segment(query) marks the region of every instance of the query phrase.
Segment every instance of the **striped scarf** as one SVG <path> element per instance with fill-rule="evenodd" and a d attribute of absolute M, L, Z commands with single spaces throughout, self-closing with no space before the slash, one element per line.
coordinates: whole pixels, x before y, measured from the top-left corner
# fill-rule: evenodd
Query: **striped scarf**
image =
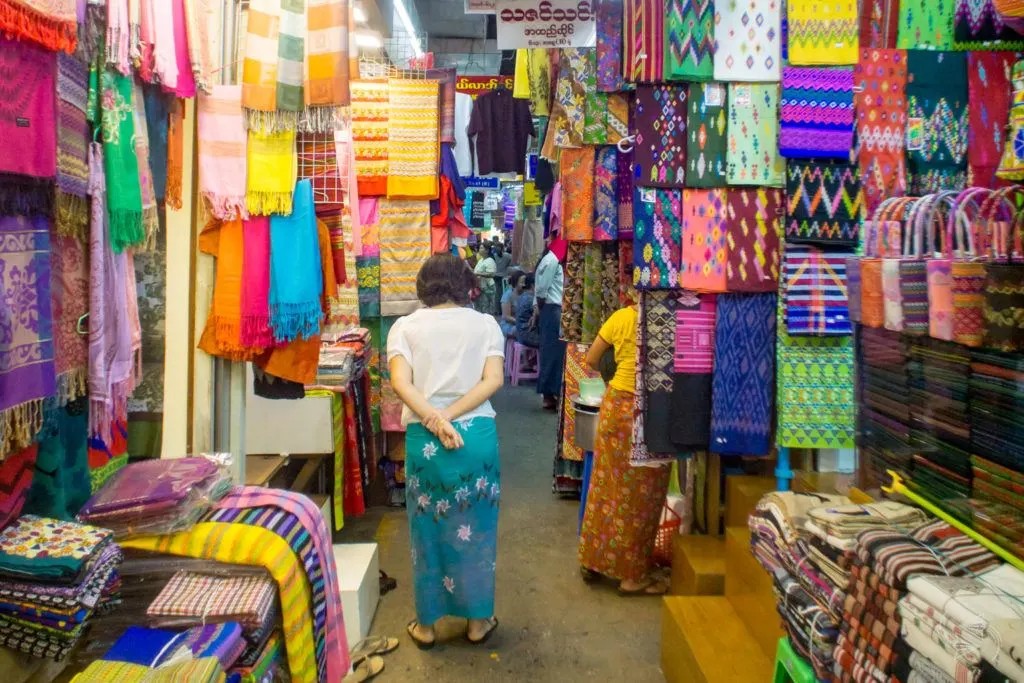
<path fill-rule="evenodd" d="M 295 131 L 304 108 L 303 86 L 306 26 L 305 0 L 254 0 L 250 4 L 242 84 L 243 88 L 242 101 L 246 117 L 246 124 L 249 129 L 262 132 Z"/>

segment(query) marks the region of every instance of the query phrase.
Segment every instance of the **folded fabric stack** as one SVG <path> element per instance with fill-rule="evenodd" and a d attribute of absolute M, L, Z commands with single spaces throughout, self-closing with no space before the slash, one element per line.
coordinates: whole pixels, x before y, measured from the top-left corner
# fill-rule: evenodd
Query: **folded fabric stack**
<path fill-rule="evenodd" d="M 860 372 L 861 405 L 860 420 L 860 447 L 864 455 L 863 462 L 870 482 L 879 483 L 887 480 L 885 470 L 892 469 L 904 474 L 909 473 L 913 450 L 910 445 L 910 406 L 907 399 L 910 390 L 907 368 L 909 350 L 907 341 L 901 334 L 880 328 L 861 327 L 861 361 L 858 365 Z"/>
<path fill-rule="evenodd" d="M 806 529 L 810 511 L 823 506 L 843 506 L 851 503 L 845 496 L 812 493 L 772 492 L 764 496 L 748 519 L 753 554 L 772 576 L 777 608 L 788 636 L 795 650 L 809 660 L 821 679 L 831 674 L 833 653 L 837 632 L 837 587 L 828 574 L 811 561 L 810 534 Z"/>
<path fill-rule="evenodd" d="M 903 622 L 903 633 L 907 643 L 918 653 L 918 659 L 912 663 L 912 669 L 924 677 L 927 671 L 941 670 L 940 680 L 971 681 L 1024 681 L 1024 573 L 1007 563 L 973 577 L 915 576 L 908 581 L 908 594 L 898 603 Z"/>
<path fill-rule="evenodd" d="M 84 506 L 78 516 L 80 520 L 111 529 L 117 539 L 146 534 L 167 534 L 191 528 L 231 487 L 230 477 L 211 460 L 202 456 L 177 459 L 150 460 L 129 464 L 116 473 Z"/>
<path fill-rule="evenodd" d="M 273 580 L 264 576 L 251 574 L 226 576 L 184 571 L 178 571 L 147 609 L 147 619 L 153 627 L 178 627 L 230 622 L 240 625 L 244 646 L 233 663 L 242 669 L 253 670 L 270 667 L 269 661 L 276 661 L 271 644 L 278 632 L 277 628 L 281 621 L 277 597 L 277 588 Z"/>
<path fill-rule="evenodd" d="M 252 663 L 248 665 L 242 660 L 239 665 L 228 672 L 228 680 L 239 683 L 268 683 L 273 680 L 277 680 L 278 672 L 287 672 L 288 668 L 282 639 L 279 632 L 276 630 L 252 659 Z"/>
<path fill-rule="evenodd" d="M 969 403 L 972 452 L 992 462 L 1017 471 L 1024 470 L 1024 357 L 1020 354 L 1005 354 L 988 351 L 973 351 L 971 357 L 970 399 Z"/>
<path fill-rule="evenodd" d="M 0 532 L 0 644 L 40 658 L 63 659 L 77 644 L 93 615 L 115 604 L 119 597 L 119 581 L 117 570 L 122 558 L 121 549 L 112 542 L 113 534 L 106 529 L 25 514 Z"/>
<path fill-rule="evenodd" d="M 971 353 L 965 346 L 926 337 L 911 340 L 908 370 L 910 387 L 911 443 L 918 451 L 913 460 L 910 481 L 912 488 L 936 503 L 965 498 L 971 493 L 971 431 L 968 411 Z"/>
<path fill-rule="evenodd" d="M 222 683 L 226 680 L 224 672 L 216 656 L 187 660 L 154 669 L 144 665 L 118 661 L 96 660 L 72 679 L 73 683 L 177 683 Z"/>
<path fill-rule="evenodd" d="M 246 646 L 240 625 L 234 621 L 195 627 L 184 631 L 149 628 L 134 626 L 128 628 L 101 659 L 108 661 L 132 663 L 155 668 L 178 662 L 184 659 L 216 658 L 222 669 L 226 670 L 235 664 Z"/>
<path fill-rule="evenodd" d="M 346 388 L 352 377 L 354 366 L 354 353 L 350 348 L 321 347 L 316 379 L 316 385 L 342 391 Z"/>
<path fill-rule="evenodd" d="M 854 547 L 847 555 L 851 579 L 849 589 L 841 599 L 842 611 L 834 657 L 834 680 L 843 682 L 890 681 L 907 681 L 909 674 L 909 649 L 901 634 L 898 601 L 907 594 L 907 580 L 914 575 L 962 576 L 990 569 L 1000 563 L 995 555 L 942 520 L 934 520 L 907 532 L 883 529 L 866 530 L 858 534 Z"/>

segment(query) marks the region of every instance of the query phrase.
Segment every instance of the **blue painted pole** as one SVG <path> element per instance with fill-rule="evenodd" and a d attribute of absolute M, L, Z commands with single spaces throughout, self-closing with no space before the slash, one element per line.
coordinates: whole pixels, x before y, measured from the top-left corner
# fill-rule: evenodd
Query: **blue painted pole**
<path fill-rule="evenodd" d="M 790 483 L 794 475 L 790 465 L 790 451 L 788 447 L 779 448 L 777 466 L 775 472 L 777 479 L 777 490 L 782 491 L 786 491 L 790 490 Z"/>
<path fill-rule="evenodd" d="M 593 464 L 593 452 L 587 450 L 584 454 L 584 462 L 583 477 L 581 491 L 581 499 L 579 511 L 578 532 L 578 536 L 581 532 L 582 524 L 584 518 Z"/>

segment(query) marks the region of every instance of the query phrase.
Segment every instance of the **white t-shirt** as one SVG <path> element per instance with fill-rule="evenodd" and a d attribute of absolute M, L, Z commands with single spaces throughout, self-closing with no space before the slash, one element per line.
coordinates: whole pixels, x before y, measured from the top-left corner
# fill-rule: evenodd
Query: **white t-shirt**
<path fill-rule="evenodd" d="M 467 132 L 473 106 L 473 101 L 470 95 L 462 93 L 457 93 L 455 103 L 455 142 L 454 153 L 457 166 L 461 175 L 465 177 L 474 175 L 476 157 Z"/>
<path fill-rule="evenodd" d="M 492 357 L 504 358 L 505 338 L 494 317 L 468 308 L 424 308 L 398 319 L 392 327 L 387 340 L 387 360 L 400 355 L 411 365 L 413 384 L 427 399 L 433 407 L 444 409 L 466 394 L 481 381 L 486 360 Z M 474 417 L 495 417 L 495 412 L 488 400 L 475 409 L 459 417 L 459 421 Z M 408 407 L 403 405 L 402 425 L 421 421 Z"/>

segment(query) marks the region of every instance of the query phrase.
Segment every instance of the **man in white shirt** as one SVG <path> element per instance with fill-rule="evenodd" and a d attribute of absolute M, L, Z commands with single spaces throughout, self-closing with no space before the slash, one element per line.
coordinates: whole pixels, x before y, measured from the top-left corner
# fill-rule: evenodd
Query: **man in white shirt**
<path fill-rule="evenodd" d="M 550 242 L 538 264 L 535 276 L 534 304 L 540 331 L 540 366 L 537 390 L 543 397 L 543 406 L 545 410 L 556 411 L 562 390 L 565 354 L 565 343 L 561 339 L 561 318 L 564 277 L 561 261 L 564 257 L 566 248 L 565 241 L 556 239 Z"/>

